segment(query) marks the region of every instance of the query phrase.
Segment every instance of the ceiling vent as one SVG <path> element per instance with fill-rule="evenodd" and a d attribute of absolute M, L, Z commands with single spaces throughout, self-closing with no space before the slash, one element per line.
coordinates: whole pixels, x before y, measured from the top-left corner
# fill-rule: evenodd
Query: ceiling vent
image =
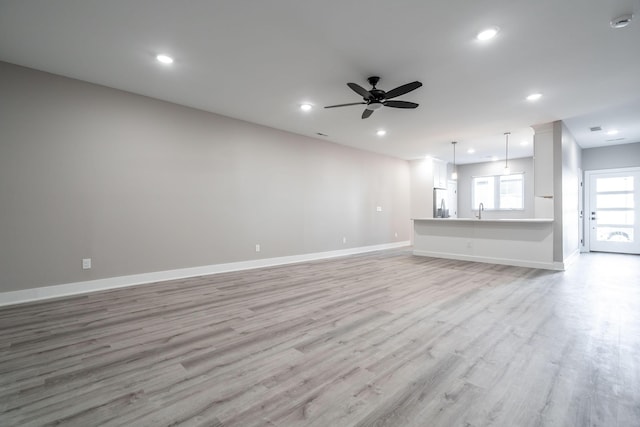
<path fill-rule="evenodd" d="M 592 132 L 597 132 L 602 130 L 601 126 L 594 126 L 596 127 L 591 127 L 590 130 Z"/>
<path fill-rule="evenodd" d="M 633 18 L 633 14 L 626 14 L 618 17 L 610 21 L 610 24 L 612 28 L 617 28 L 615 29 L 623 28 L 630 24 Z"/>
<path fill-rule="evenodd" d="M 605 140 L 605 142 L 615 142 L 624 140 L 625 139 L 624 137 L 622 138 L 613 139 Z"/>

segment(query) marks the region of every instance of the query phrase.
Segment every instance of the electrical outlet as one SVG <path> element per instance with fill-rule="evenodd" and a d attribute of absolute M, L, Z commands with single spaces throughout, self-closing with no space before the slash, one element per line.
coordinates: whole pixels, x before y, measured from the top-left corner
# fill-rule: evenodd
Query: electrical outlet
<path fill-rule="evenodd" d="M 91 258 L 84 258 L 86 259 L 82 259 L 82 269 L 87 270 L 87 269 L 91 269 L 92 265 L 92 261 Z"/>
<path fill-rule="evenodd" d="M 256 252 L 260 252 L 261 250 L 260 244 L 256 244 L 255 246 L 255 250 Z"/>
<path fill-rule="evenodd" d="M 394 237 L 398 238 L 396 237 L 398 237 L 398 233 L 396 232 L 394 233 Z"/>
<path fill-rule="evenodd" d="M 381 206 L 377 206 L 376 211 L 378 212 L 382 212 L 382 208 Z"/>
<path fill-rule="evenodd" d="M 347 238 L 345 237 L 343 237 L 342 242 L 344 244 L 348 243 L 347 242 Z"/>

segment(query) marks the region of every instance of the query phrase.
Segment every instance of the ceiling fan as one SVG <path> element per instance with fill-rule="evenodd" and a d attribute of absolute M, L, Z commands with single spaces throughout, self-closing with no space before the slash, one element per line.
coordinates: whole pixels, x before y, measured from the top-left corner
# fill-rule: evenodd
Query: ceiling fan
<path fill-rule="evenodd" d="M 380 78 L 376 76 L 372 76 L 367 79 L 372 88 L 371 90 L 367 90 L 355 83 L 346 83 L 351 89 L 363 97 L 363 101 L 359 102 L 327 106 L 323 108 L 331 108 L 358 105 L 366 105 L 365 109 L 362 115 L 362 119 L 369 118 L 374 111 L 383 107 L 388 107 L 410 109 L 415 109 L 419 104 L 405 101 L 389 100 L 405 94 L 422 86 L 422 82 L 416 81 L 405 84 L 387 92 L 376 88 L 376 86 Z"/>

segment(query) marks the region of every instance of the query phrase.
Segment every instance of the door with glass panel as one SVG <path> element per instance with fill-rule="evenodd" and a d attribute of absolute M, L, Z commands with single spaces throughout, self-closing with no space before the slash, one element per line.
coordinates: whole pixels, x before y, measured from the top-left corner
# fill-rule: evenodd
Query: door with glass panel
<path fill-rule="evenodd" d="M 595 171 L 589 172 L 589 230 L 589 250 L 594 251 L 640 254 L 640 168 L 614 171 Z"/>

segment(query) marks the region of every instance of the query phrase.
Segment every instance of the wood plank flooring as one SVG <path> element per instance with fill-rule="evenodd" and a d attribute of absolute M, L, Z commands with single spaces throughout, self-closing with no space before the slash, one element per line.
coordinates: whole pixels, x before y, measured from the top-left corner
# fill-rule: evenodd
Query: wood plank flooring
<path fill-rule="evenodd" d="M 18 426 L 346 426 L 640 426 L 640 256 L 585 253 L 566 273 L 411 256 L 408 250 L 393 250 L 307 263 L 172 281 L 42 302 L 0 308 L 0 426 Z"/>

